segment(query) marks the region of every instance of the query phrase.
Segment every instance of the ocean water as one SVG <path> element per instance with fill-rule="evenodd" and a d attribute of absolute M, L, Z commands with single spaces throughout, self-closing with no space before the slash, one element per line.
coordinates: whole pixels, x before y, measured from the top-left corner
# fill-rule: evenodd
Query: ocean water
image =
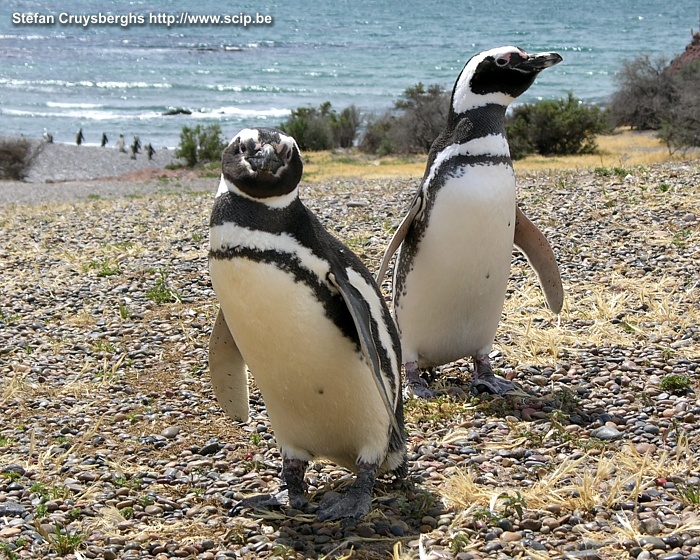
<path fill-rule="evenodd" d="M 4 0 L 0 5 L 0 134 L 39 138 L 46 127 L 58 142 L 73 142 L 81 126 L 88 144 L 98 143 L 104 131 L 112 147 L 120 133 L 129 141 L 135 133 L 155 146 L 177 146 L 181 127 L 219 123 L 228 138 L 245 126 L 276 126 L 297 106 L 316 106 L 328 100 L 338 110 L 354 103 L 364 114 L 389 109 L 406 88 L 420 82 L 451 88 L 464 63 L 477 51 L 513 43 L 531 52 L 557 50 L 564 58 L 563 63 L 542 73 L 533 87 L 518 101 L 525 102 L 564 97 L 569 91 L 585 101 L 604 103 L 616 88 L 615 77 L 623 62 L 642 54 L 672 58 L 683 51 L 698 23 L 698 0 L 588 0 L 461 1 L 411 0 L 376 2 L 369 0 L 266 1 L 225 6 L 220 1 L 106 0 Z M 215 25 L 184 19 L 168 25 L 167 17 L 177 18 L 197 16 L 227 18 L 231 21 Z M 236 25 L 238 18 L 257 15 L 262 24 Z M 175 107 L 193 112 L 188 115 L 163 115 Z"/>

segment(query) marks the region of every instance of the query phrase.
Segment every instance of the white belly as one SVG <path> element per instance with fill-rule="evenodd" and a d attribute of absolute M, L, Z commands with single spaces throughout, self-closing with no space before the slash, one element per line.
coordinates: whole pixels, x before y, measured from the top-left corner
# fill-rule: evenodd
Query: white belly
<path fill-rule="evenodd" d="M 438 192 L 430 217 L 430 221 L 404 285 L 405 295 L 395 295 L 395 313 L 401 336 L 404 363 L 417 360 L 421 367 L 441 365 L 460 358 L 490 351 L 503 307 L 510 267 L 515 219 L 515 181 L 512 167 L 505 165 L 471 167 L 462 177 L 450 179 Z M 485 185 L 499 185 L 489 189 Z"/>
<path fill-rule="evenodd" d="M 262 394 L 282 456 L 307 460 L 317 457 L 324 457 L 352 470 L 358 460 L 373 463 L 381 462 L 386 454 L 390 420 L 375 384 L 371 368 L 367 365 L 353 342 L 344 336 L 324 313 L 323 307 L 308 287 L 273 265 L 238 258 L 231 260 L 211 260 L 210 267 L 212 282 L 231 333 Z"/>

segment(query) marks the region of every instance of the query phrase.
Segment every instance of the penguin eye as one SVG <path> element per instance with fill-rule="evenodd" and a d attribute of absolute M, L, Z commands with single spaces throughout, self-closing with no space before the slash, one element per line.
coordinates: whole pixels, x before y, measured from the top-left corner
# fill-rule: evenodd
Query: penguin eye
<path fill-rule="evenodd" d="M 496 62 L 497 66 L 502 67 L 504 67 L 509 63 L 509 59 L 504 57 L 499 57 L 501 58 L 497 58 L 495 62 Z"/>
<path fill-rule="evenodd" d="M 241 142 L 239 146 L 240 153 L 245 153 L 246 151 L 246 146 L 244 142 Z"/>

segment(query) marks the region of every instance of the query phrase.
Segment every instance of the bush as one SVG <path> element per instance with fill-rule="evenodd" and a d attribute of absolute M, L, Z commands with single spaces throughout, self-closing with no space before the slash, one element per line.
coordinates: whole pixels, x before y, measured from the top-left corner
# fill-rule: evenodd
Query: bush
<path fill-rule="evenodd" d="M 610 120 L 616 126 L 628 126 L 640 130 L 657 130 L 661 128 L 663 121 L 663 115 L 667 113 L 670 105 L 674 103 L 674 94 L 665 71 L 667 63 L 663 58 L 651 59 L 646 54 L 633 60 L 622 62 L 622 69 L 616 77 L 618 88 L 612 96 L 610 104 Z"/>
<path fill-rule="evenodd" d="M 570 91 L 566 99 L 552 100 L 517 106 L 506 119 L 506 130 L 512 158 L 519 159 L 531 153 L 537 153 L 541 155 L 570 155 L 595 153 L 597 146 L 595 140 L 596 135 L 610 130 L 604 111 L 598 106 L 582 104 Z"/>
<path fill-rule="evenodd" d="M 397 151 L 392 142 L 390 135 L 391 129 L 395 120 L 396 119 L 387 113 L 378 117 L 374 116 L 369 118 L 362 140 L 359 145 L 359 150 L 366 153 L 375 154 L 381 156 L 387 155 Z"/>
<path fill-rule="evenodd" d="M 661 128 L 657 136 L 665 142 L 670 151 L 700 146 L 700 97 L 698 93 L 698 86 L 700 82 L 700 62 L 696 61 L 682 66 L 678 71 L 668 71 L 669 78 L 675 99 L 674 103 L 669 105 L 666 113 L 661 116 L 662 122 Z"/>
<path fill-rule="evenodd" d="M 427 153 L 436 137 L 440 134 L 446 124 L 449 107 L 450 94 L 437 84 L 431 85 L 427 88 L 420 82 L 414 86 L 407 88 L 403 94 L 403 98 L 395 102 L 394 110 L 373 118 L 367 123 L 366 131 L 360 146 L 361 151 L 382 155 L 390 153 Z"/>
<path fill-rule="evenodd" d="M 446 126 L 449 109 L 450 95 L 441 86 L 434 84 L 425 89 L 420 81 L 416 86 L 407 88 L 403 95 L 405 99 L 395 102 L 395 108 L 404 112 L 395 122 L 392 132 L 393 140 L 401 152 L 418 153 L 428 153 L 433 142 Z"/>
<path fill-rule="evenodd" d="M 41 145 L 34 149 L 31 142 L 25 139 L 5 139 L 0 142 L 0 179 L 15 180 L 23 180 L 28 174 L 35 158 L 43 146 Z"/>
<path fill-rule="evenodd" d="M 180 134 L 180 142 L 175 152 L 175 157 L 184 159 L 187 166 L 192 167 L 199 163 L 219 160 L 226 144 L 222 134 L 221 127 L 217 124 L 213 124 L 205 127 L 198 125 L 193 128 L 184 126 Z"/>
<path fill-rule="evenodd" d="M 678 65 L 668 65 L 663 58 L 651 59 L 647 56 L 641 56 L 629 61 L 625 61 L 617 79 L 619 87 L 612 97 L 609 111 L 612 124 L 616 126 L 628 126 L 640 130 L 655 130 L 670 150 L 685 147 L 700 146 L 700 100 L 697 92 L 700 81 L 700 61 L 693 61 Z"/>
<path fill-rule="evenodd" d="M 279 125 L 280 130 L 293 137 L 302 151 L 314 151 L 327 150 L 340 147 L 345 148 L 352 147 L 356 136 L 360 121 L 360 114 L 356 107 L 352 105 L 346 108 L 339 114 L 331 108 L 331 102 L 324 102 L 318 108 L 306 107 L 300 107 L 292 111 L 290 117 Z"/>

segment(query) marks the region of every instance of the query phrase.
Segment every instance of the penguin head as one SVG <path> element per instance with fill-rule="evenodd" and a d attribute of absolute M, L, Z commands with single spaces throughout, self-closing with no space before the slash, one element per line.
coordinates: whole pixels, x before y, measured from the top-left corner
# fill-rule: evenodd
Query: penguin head
<path fill-rule="evenodd" d="M 453 90 L 451 102 L 451 111 L 458 115 L 470 109 L 490 104 L 507 106 L 530 87 L 539 73 L 543 70 L 561 62 L 562 58 L 558 53 L 552 52 L 529 54 L 516 46 L 505 46 L 482 52 L 474 56 L 468 61 L 457 80 Z"/>
<path fill-rule="evenodd" d="M 238 133 L 223 152 L 222 159 L 222 173 L 224 178 L 250 197 L 261 199 L 285 195 L 295 190 L 302 176 L 303 166 L 299 150 L 294 138 L 272 128 L 247 128 Z"/>

